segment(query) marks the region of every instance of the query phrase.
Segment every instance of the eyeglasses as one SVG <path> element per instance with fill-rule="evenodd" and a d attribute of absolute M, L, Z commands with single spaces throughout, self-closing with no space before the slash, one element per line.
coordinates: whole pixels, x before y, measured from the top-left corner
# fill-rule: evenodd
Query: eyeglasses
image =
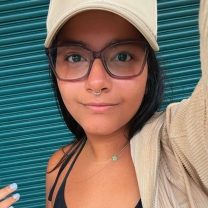
<path fill-rule="evenodd" d="M 69 44 L 62 46 L 54 46 L 45 49 L 48 57 L 49 63 L 53 72 L 58 79 L 64 81 L 76 81 L 81 80 L 88 76 L 91 70 L 93 63 L 96 58 L 100 58 L 105 69 L 108 74 L 112 77 L 118 79 L 123 79 L 132 78 L 141 75 L 147 60 L 148 52 L 148 47 L 147 43 L 138 41 L 124 41 L 111 44 L 104 48 L 100 51 L 93 51 L 81 45 L 77 44 Z"/>

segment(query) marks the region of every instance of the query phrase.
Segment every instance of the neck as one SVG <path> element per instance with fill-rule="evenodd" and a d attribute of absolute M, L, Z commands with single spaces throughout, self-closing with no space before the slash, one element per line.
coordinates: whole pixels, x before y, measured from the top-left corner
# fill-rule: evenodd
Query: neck
<path fill-rule="evenodd" d="M 104 137 L 102 136 L 96 137 L 92 136 L 88 136 L 85 148 L 85 150 L 87 154 L 91 160 L 99 162 L 109 160 L 111 159 L 111 157 L 119 154 L 119 156 L 122 154 L 125 149 L 123 149 L 127 144 L 129 140 L 128 138 L 123 135 L 115 135 L 113 136 Z M 119 151 L 123 150 L 122 151 L 122 152 Z"/>

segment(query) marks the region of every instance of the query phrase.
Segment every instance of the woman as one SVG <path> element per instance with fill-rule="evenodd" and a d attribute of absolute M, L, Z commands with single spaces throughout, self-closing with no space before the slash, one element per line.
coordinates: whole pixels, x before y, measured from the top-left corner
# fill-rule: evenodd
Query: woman
<path fill-rule="evenodd" d="M 48 57 L 53 73 L 54 88 L 66 123 L 77 139 L 75 143 L 56 152 L 51 158 L 48 164 L 46 185 L 47 193 L 47 208 L 54 207 L 141 207 L 141 200 L 144 207 L 207 207 L 208 201 L 208 169 L 207 139 L 208 125 L 206 117 L 207 109 L 207 71 L 206 59 L 202 62 L 203 76 L 191 98 L 180 103 L 168 106 L 166 112 L 161 114 L 154 114 L 160 104 L 163 85 L 161 79 L 160 71 L 153 50 L 158 51 L 158 46 L 156 40 L 156 1 L 142 1 L 139 6 L 137 1 L 106 1 L 102 3 L 98 1 L 86 1 L 64 1 L 60 6 L 57 0 L 51 2 L 47 23 L 48 33 L 45 44 Z M 202 19 L 206 17 L 204 13 L 208 3 L 202 2 Z M 202 21 L 202 37 L 207 34 Z M 205 55 L 204 44 L 202 41 L 202 59 Z"/>
<path fill-rule="evenodd" d="M 128 2 L 124 0 L 103 2 L 97 1 L 66 1 L 51 0 L 47 22 L 48 32 L 45 44 L 52 71 L 52 77 L 55 91 L 65 122 L 76 138 L 74 143 L 59 150 L 50 158 L 47 169 L 46 182 L 46 208 L 87 207 L 130 207 L 207 207 L 208 201 L 208 154 L 207 150 L 208 140 L 208 122 L 207 118 L 208 108 L 208 71 L 208 65 L 206 55 L 208 51 L 207 36 L 208 29 L 206 24 L 208 4 L 205 0 L 201 0 L 200 26 L 201 38 L 202 77 L 190 99 L 168 106 L 165 113 L 155 113 L 159 106 L 162 98 L 163 85 L 159 67 L 153 51 L 159 50 L 156 40 L 156 2 L 152 0 L 142 1 L 139 6 L 137 1 Z"/>

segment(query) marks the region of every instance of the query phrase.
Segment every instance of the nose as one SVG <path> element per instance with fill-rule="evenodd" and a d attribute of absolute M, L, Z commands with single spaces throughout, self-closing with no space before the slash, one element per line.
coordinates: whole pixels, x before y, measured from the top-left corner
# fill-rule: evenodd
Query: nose
<path fill-rule="evenodd" d="M 85 87 L 87 91 L 92 92 L 92 91 L 97 92 L 99 92 L 101 89 L 102 93 L 103 91 L 108 92 L 111 88 L 111 78 L 106 71 L 104 66 L 100 58 L 95 58 L 93 64 L 92 64 L 90 72 L 85 83 Z"/>

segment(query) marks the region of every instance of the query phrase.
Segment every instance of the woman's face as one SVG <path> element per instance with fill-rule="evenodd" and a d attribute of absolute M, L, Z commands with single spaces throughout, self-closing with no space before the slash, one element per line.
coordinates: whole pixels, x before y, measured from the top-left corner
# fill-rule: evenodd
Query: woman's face
<path fill-rule="evenodd" d="M 131 118 L 135 115 L 141 104 L 145 91 L 147 76 L 147 63 L 140 76 L 128 79 L 116 79 L 109 76 L 104 67 L 100 59 L 95 59 L 90 73 L 88 77 L 80 81 L 68 82 L 57 80 L 59 89 L 63 100 L 66 107 L 75 120 L 80 124 L 86 133 L 87 136 L 103 136 L 124 135 L 124 130 L 128 129 L 127 125 Z M 67 22 L 60 31 L 58 37 L 58 44 L 69 42 L 80 42 L 87 46 L 90 50 L 97 51 L 102 49 L 111 42 L 125 40 L 129 39 L 134 40 L 144 40 L 142 36 L 132 25 L 122 18 L 112 13 L 101 11 L 87 11 L 77 15 Z M 101 94 L 96 96 L 92 93 L 101 91 Z"/>

